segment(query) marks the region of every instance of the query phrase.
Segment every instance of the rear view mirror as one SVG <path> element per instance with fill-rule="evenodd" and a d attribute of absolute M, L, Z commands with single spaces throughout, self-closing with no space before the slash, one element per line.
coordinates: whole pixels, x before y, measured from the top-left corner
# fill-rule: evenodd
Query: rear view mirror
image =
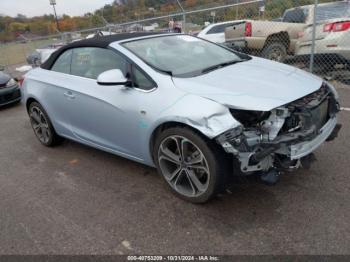
<path fill-rule="evenodd" d="M 130 81 L 124 76 L 121 70 L 117 69 L 113 69 L 104 72 L 99 75 L 97 79 L 97 83 L 100 85 L 128 85 Z"/>

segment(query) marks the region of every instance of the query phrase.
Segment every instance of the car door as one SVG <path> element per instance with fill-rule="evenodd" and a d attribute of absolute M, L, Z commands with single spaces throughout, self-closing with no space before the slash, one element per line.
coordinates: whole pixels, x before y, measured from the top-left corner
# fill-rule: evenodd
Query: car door
<path fill-rule="evenodd" d="M 66 112 L 69 114 L 71 130 L 75 138 L 85 143 L 91 144 L 100 148 L 140 160 L 139 145 L 140 138 L 138 129 L 141 116 L 139 110 L 139 105 L 143 94 L 135 89 L 124 86 L 103 86 L 98 84 L 96 79 L 100 73 L 113 69 L 120 69 L 128 77 L 130 64 L 120 55 L 110 49 L 94 48 L 77 48 L 73 50 L 71 70 L 71 90 L 65 94 L 69 105 Z"/>
<path fill-rule="evenodd" d="M 68 50 L 61 54 L 58 58 L 53 65 L 50 70 L 41 70 L 41 78 L 46 81 L 44 82 L 45 88 L 42 88 L 41 94 L 43 97 L 42 102 L 44 107 L 49 115 L 57 133 L 62 136 L 71 137 L 73 136 L 71 130 L 70 124 L 70 120 L 66 111 L 68 104 L 67 98 L 63 95 L 68 92 L 70 87 L 69 83 L 71 79 L 70 72 L 71 61 L 72 55 L 72 50 Z"/>

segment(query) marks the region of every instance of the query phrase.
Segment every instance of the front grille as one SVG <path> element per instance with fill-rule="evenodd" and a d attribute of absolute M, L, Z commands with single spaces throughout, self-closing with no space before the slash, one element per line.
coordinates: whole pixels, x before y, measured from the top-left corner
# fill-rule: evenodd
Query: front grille
<path fill-rule="evenodd" d="M 1 104 L 5 103 L 10 102 L 17 99 L 21 96 L 20 90 L 17 90 L 12 93 L 7 94 L 0 96 L 0 104 Z"/>
<path fill-rule="evenodd" d="M 288 105 L 287 107 L 292 111 L 299 108 L 308 107 L 313 107 L 318 104 L 328 95 L 329 95 L 329 91 L 326 84 L 324 83 L 321 87 L 321 88 L 314 92 L 289 104 Z"/>
<path fill-rule="evenodd" d="M 300 119 L 299 115 L 294 114 L 287 118 L 286 117 L 285 123 L 282 129 L 282 132 L 290 132 L 296 130 L 300 127 Z"/>
<path fill-rule="evenodd" d="M 316 130 L 320 130 L 326 123 L 329 119 L 328 109 L 329 107 L 329 100 L 327 99 L 324 101 L 317 107 L 312 110 L 311 111 L 311 116 L 313 124 L 316 125 Z"/>
<path fill-rule="evenodd" d="M 324 83 L 319 90 L 313 93 L 295 101 L 287 105 L 288 108 L 292 115 L 285 119 L 285 123 L 282 129 L 282 133 L 288 133 L 303 130 L 307 130 L 315 126 L 317 131 L 321 129 L 326 123 L 329 119 L 329 102 L 332 98 L 329 90 L 326 84 Z"/>

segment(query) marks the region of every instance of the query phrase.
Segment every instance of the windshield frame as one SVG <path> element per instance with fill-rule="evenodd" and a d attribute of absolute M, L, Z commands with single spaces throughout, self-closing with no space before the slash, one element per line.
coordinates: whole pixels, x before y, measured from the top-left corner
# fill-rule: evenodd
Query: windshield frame
<path fill-rule="evenodd" d="M 217 69 L 207 72 L 202 72 L 205 68 L 191 72 L 186 73 L 184 74 L 180 74 L 174 75 L 169 71 L 163 70 L 152 64 L 147 61 L 131 49 L 125 46 L 125 44 L 133 42 L 136 42 L 146 40 L 163 37 L 187 36 L 188 36 L 199 39 L 199 40 L 207 42 L 207 43 L 215 45 L 224 49 L 234 54 L 240 58 L 241 59 L 236 62 L 244 62 L 252 59 L 252 57 L 248 55 L 231 49 L 227 47 L 201 38 L 196 36 L 194 36 L 187 34 L 181 33 L 183 34 L 166 34 L 162 35 L 162 34 L 150 37 L 138 39 L 134 39 L 121 42 L 119 44 L 138 58 L 153 69 L 158 72 L 165 75 L 170 75 L 171 77 L 184 78 L 190 78 L 195 77 L 206 74 L 219 69 L 223 67 L 218 67 Z"/>

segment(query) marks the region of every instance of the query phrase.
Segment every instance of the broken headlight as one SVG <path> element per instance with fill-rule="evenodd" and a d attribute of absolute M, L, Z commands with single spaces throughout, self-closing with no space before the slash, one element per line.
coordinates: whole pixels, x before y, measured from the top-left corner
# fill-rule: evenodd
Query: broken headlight
<path fill-rule="evenodd" d="M 239 125 L 239 126 L 229 130 L 217 137 L 217 142 L 222 145 L 222 146 L 226 152 L 235 154 L 238 153 L 237 150 L 232 147 L 232 145 L 239 144 L 241 143 L 241 136 L 244 130 L 243 126 Z"/>
<path fill-rule="evenodd" d="M 233 117 L 238 121 L 246 128 L 255 127 L 265 120 L 269 117 L 271 113 L 270 112 L 258 111 L 238 110 L 234 109 L 230 109 L 230 111 Z"/>

